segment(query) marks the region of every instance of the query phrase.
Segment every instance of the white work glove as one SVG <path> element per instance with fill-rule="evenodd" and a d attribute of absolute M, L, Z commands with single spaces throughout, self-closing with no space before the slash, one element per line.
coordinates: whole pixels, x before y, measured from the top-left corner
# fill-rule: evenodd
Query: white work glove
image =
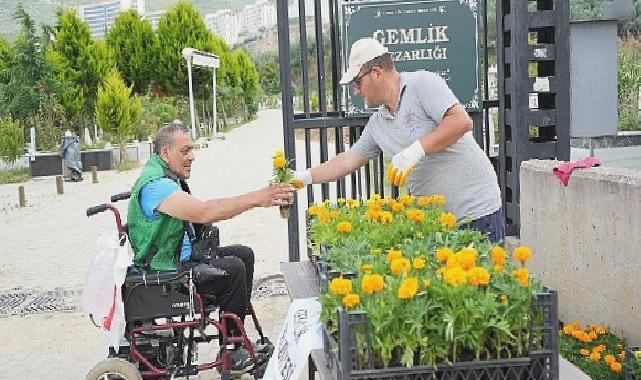
<path fill-rule="evenodd" d="M 393 185 L 400 186 L 404 185 L 409 175 L 413 170 L 416 164 L 421 158 L 425 156 L 425 153 L 419 139 L 412 144 L 394 156 L 388 169 L 388 178 Z"/>
<path fill-rule="evenodd" d="M 302 188 L 303 187 L 312 183 L 312 179 L 311 172 L 308 168 L 308 170 L 305 170 L 295 171 L 293 175 L 295 180 L 301 180 L 303 184 Z"/>

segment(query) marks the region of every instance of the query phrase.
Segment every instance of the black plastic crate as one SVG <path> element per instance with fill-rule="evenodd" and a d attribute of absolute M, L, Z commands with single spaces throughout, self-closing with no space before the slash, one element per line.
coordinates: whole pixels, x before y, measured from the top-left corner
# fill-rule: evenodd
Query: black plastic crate
<path fill-rule="evenodd" d="M 640 350 L 641 350 L 641 346 L 628 346 L 627 348 L 626 346 L 625 356 L 626 354 L 624 370 L 625 376 L 624 375 L 625 380 L 641 380 L 637 378 L 633 375 L 631 371 L 631 367 L 634 356 L 634 352 Z"/>
<path fill-rule="evenodd" d="M 431 366 L 375 368 L 372 362 L 372 348 L 367 313 L 359 312 L 340 310 L 338 318 L 338 343 L 324 328 L 324 350 L 329 364 L 336 372 L 338 380 L 357 379 L 456 380 L 559 380 L 558 313 L 558 299 L 556 291 L 546 289 L 534 297 L 532 305 L 532 314 L 542 315 L 542 324 L 530 327 L 537 337 L 530 340 L 527 357 L 481 361 L 461 362 Z M 367 347 L 356 347 L 356 330 L 361 325 L 366 335 Z M 358 368 L 355 355 L 360 348 L 370 353 L 369 360 Z M 338 347 L 337 352 L 331 347 Z"/>

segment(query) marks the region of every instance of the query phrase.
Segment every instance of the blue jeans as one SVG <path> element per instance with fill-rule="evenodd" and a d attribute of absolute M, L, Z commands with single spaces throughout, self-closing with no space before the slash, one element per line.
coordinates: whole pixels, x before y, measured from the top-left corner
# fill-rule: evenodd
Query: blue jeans
<path fill-rule="evenodd" d="M 472 221 L 464 227 L 476 229 L 486 236 L 491 243 L 497 243 L 505 239 L 505 221 L 502 208 L 500 208 L 493 213 Z"/>

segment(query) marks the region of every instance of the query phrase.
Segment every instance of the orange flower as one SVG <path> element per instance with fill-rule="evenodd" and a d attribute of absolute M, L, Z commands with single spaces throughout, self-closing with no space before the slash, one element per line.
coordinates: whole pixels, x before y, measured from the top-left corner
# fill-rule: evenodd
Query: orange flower
<path fill-rule="evenodd" d="M 615 361 L 610 364 L 610 368 L 612 372 L 619 373 L 622 371 L 622 364 L 620 363 Z"/>
<path fill-rule="evenodd" d="M 571 324 L 566 324 L 568 325 L 564 325 L 563 330 L 564 334 L 568 335 L 572 335 L 572 334 L 575 329 L 573 325 Z"/>
<path fill-rule="evenodd" d="M 600 353 L 596 351 L 591 351 L 593 352 L 589 355 L 589 359 L 594 362 L 598 362 L 601 358 L 601 354 Z"/>
<path fill-rule="evenodd" d="M 442 226 L 447 229 L 453 229 L 456 225 L 456 218 L 453 213 L 449 212 L 445 213 L 440 214 L 440 221 Z"/>
<path fill-rule="evenodd" d="M 398 290 L 398 297 L 401 299 L 408 299 L 412 298 L 416 295 L 418 288 L 418 280 L 415 278 L 406 278 L 401 284 Z"/>
<path fill-rule="evenodd" d="M 425 196 L 420 196 L 417 201 L 417 205 L 421 207 L 424 207 L 428 206 L 431 202 L 431 197 Z"/>
<path fill-rule="evenodd" d="M 447 261 L 449 257 L 454 255 L 454 252 L 449 248 L 443 247 L 441 247 L 436 250 L 436 259 L 440 262 L 447 262 Z"/>
<path fill-rule="evenodd" d="M 350 308 L 356 306 L 360 303 L 360 299 L 359 295 L 351 293 L 345 295 L 342 301 L 343 304 L 348 308 Z"/>
<path fill-rule="evenodd" d="M 524 246 L 519 246 L 514 249 L 513 254 L 514 259 L 521 262 L 523 264 L 529 260 L 531 260 L 530 259 L 532 255 L 531 251 L 528 247 Z"/>
<path fill-rule="evenodd" d="M 587 356 L 586 357 L 590 355 L 590 351 L 586 349 L 580 349 L 579 353 L 583 356 Z"/>
<path fill-rule="evenodd" d="M 505 250 L 501 247 L 500 246 L 496 246 L 491 249 L 491 255 L 492 261 L 495 266 L 504 266 L 505 264 L 506 258 L 506 254 Z"/>
<path fill-rule="evenodd" d="M 386 224 L 390 224 L 393 220 L 393 216 L 391 212 L 387 211 L 382 211 L 380 217 L 380 223 L 384 225 Z"/>
<path fill-rule="evenodd" d="M 413 261 L 413 267 L 416 269 L 420 269 L 418 270 L 425 268 L 426 262 L 427 261 L 423 258 L 415 258 Z"/>
<path fill-rule="evenodd" d="M 399 202 L 395 202 L 392 206 L 392 210 L 396 212 L 401 212 L 403 211 L 405 206 L 401 203 Z"/>
<path fill-rule="evenodd" d="M 350 293 L 352 289 L 352 281 L 348 279 L 345 279 L 341 277 L 337 277 L 331 280 L 329 287 L 330 287 L 330 292 L 336 295 L 346 295 Z"/>
<path fill-rule="evenodd" d="M 351 233 L 352 231 L 352 226 L 350 222 L 342 221 L 344 222 L 340 222 L 336 225 L 336 229 L 338 232 L 345 233 Z"/>
<path fill-rule="evenodd" d="M 278 156 L 273 159 L 273 167 L 277 169 L 282 169 L 286 167 L 287 162 L 282 156 Z"/>
<path fill-rule="evenodd" d="M 396 259 L 391 262 L 390 267 L 391 270 L 393 274 L 398 275 L 402 273 L 403 272 L 408 272 L 411 268 L 411 264 L 409 260 L 404 258 L 400 258 L 402 259 Z"/>
<path fill-rule="evenodd" d="M 384 276 L 377 274 L 367 274 L 363 276 L 361 284 L 361 288 L 363 292 L 371 294 L 380 291 L 384 289 Z"/>
<path fill-rule="evenodd" d="M 522 287 L 528 287 L 529 285 L 529 272 L 527 268 L 520 268 L 512 272 L 512 277 L 514 277 L 519 283 Z"/>
<path fill-rule="evenodd" d="M 602 344 L 601 345 L 597 345 L 593 350 L 600 353 L 606 350 L 606 346 Z"/>
<path fill-rule="evenodd" d="M 390 249 L 387 254 L 386 258 L 388 263 L 391 263 L 393 260 L 402 258 L 403 256 L 402 252 L 400 250 Z"/>
<path fill-rule="evenodd" d="M 300 189 L 304 187 L 304 183 L 303 180 L 298 179 L 294 179 L 289 183 L 296 189 Z"/>
<path fill-rule="evenodd" d="M 462 249 L 455 254 L 457 261 L 462 268 L 467 271 L 476 265 L 476 261 L 478 254 L 476 250 L 472 248 L 467 247 Z"/>
<path fill-rule="evenodd" d="M 489 284 L 490 275 L 486 268 L 478 267 L 474 267 L 469 270 L 468 275 L 468 283 L 474 286 L 485 285 Z"/>
<path fill-rule="evenodd" d="M 614 362 L 616 362 L 616 359 L 614 355 L 608 354 L 609 355 L 605 355 L 604 360 L 605 363 L 609 365 Z"/>

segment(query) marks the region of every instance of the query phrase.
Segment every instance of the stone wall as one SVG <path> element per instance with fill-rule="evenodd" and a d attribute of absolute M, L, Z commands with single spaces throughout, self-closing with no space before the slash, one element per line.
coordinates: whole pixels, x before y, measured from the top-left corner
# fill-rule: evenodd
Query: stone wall
<path fill-rule="evenodd" d="M 522 164 L 520 173 L 521 193 L 521 243 L 530 246 L 533 251 L 533 260 L 528 266 L 532 272 L 542 277 L 545 285 L 558 290 L 560 319 L 564 321 L 578 320 L 584 324 L 593 322 L 606 324 L 623 333 L 633 343 L 641 343 L 641 170 L 602 167 L 575 170 L 566 188 L 552 173 L 558 161 L 531 160 Z"/>

